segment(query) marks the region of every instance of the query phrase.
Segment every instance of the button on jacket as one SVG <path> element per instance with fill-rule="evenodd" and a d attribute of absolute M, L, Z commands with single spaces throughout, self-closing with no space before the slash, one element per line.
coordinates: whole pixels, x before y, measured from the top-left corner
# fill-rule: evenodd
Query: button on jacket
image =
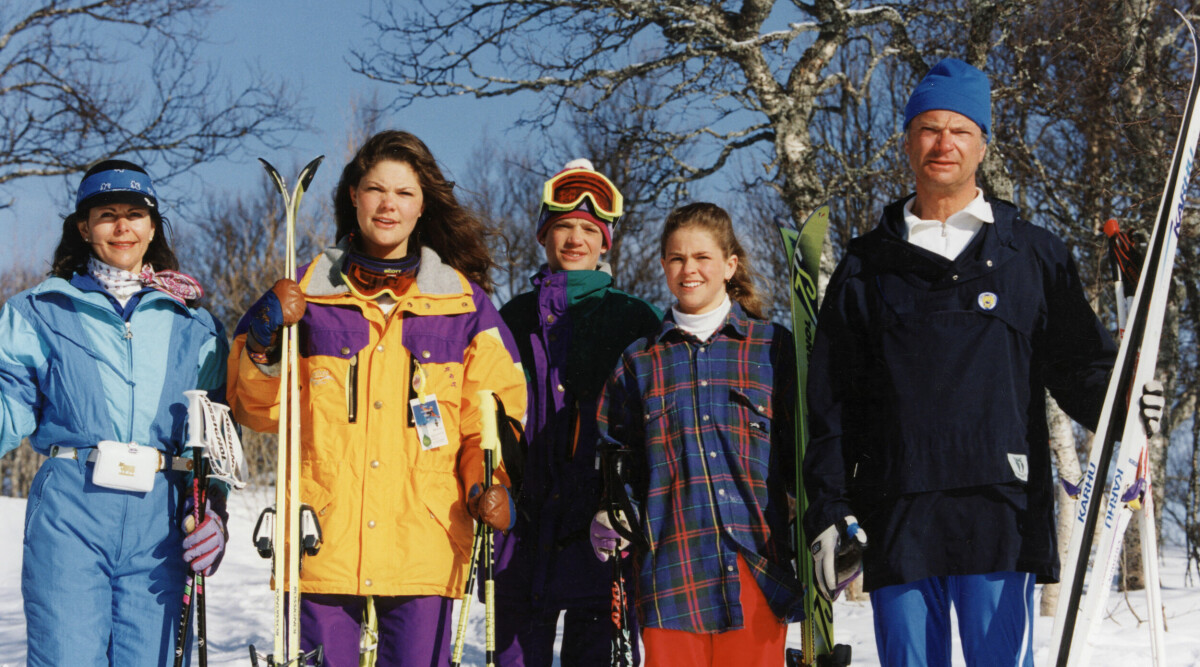
<path fill-rule="evenodd" d="M 389 313 L 351 294 L 341 275 L 344 244 L 328 249 L 301 271 L 300 286 L 309 305 L 299 325 L 299 371 L 302 443 L 301 498 L 317 511 L 326 542 L 318 555 L 305 560 L 300 590 L 307 593 L 373 595 L 435 595 L 461 598 L 474 524 L 466 510 L 463 493 L 484 478 L 477 390 L 490 389 L 500 396 L 510 415 L 521 419 L 525 408 L 525 384 L 510 335 L 487 294 L 424 247 L 417 277 Z M 278 369 L 257 366 L 244 351 L 247 319 L 242 319 L 230 358 L 230 402 L 238 419 L 252 429 L 272 433 L 278 424 Z M 411 421 L 411 398 L 436 396 L 449 444 L 425 450 Z M 496 480 L 508 482 L 502 471 Z"/>
<path fill-rule="evenodd" d="M 599 408 L 600 429 L 603 434 L 644 454 L 646 487 L 635 491 L 650 552 L 638 555 L 637 605 L 644 627 L 711 633 L 742 626 L 736 556 L 743 555 L 776 616 L 784 620 L 798 620 L 801 586 L 791 565 L 787 495 L 794 484 L 795 447 L 793 421 L 795 378 L 794 342 L 790 331 L 777 325 L 748 318 L 736 302 L 723 325 L 704 343 L 680 330 L 669 314 L 657 335 L 630 345 L 605 389 Z"/>
<path fill-rule="evenodd" d="M 1089 306 L 1068 248 L 1052 234 L 1021 219 L 1010 203 L 991 199 L 995 222 L 984 226 L 953 261 L 904 241 L 903 199 L 888 206 L 878 227 L 850 244 L 829 285 L 819 316 L 808 383 L 811 440 L 804 459 L 805 487 L 811 504 L 805 517 L 807 534 L 815 535 L 847 514 L 855 514 L 871 540 L 864 559 L 866 590 L 933 576 L 1013 571 L 1032 572 L 1045 582 L 1057 578 L 1053 494 L 1044 393 L 1048 389 L 1068 415 L 1088 427 L 1095 426 L 1115 356 L 1115 344 Z"/>

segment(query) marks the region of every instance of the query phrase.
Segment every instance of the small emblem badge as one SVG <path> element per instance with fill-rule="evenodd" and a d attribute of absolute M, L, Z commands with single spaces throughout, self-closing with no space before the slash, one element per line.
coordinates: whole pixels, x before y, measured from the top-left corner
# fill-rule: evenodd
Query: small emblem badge
<path fill-rule="evenodd" d="M 998 298 L 996 294 L 991 292 L 983 292 L 978 297 L 978 305 L 984 310 L 988 311 L 992 310 L 996 307 Z"/>
<path fill-rule="evenodd" d="M 1029 474 L 1028 464 L 1026 455 L 1009 453 L 1007 457 L 1010 465 L 1016 478 L 1023 482 L 1028 482 Z"/>
<path fill-rule="evenodd" d="M 313 370 L 310 376 L 310 386 L 319 386 L 324 384 L 332 379 L 332 374 L 328 369 L 322 368 L 318 368 Z"/>

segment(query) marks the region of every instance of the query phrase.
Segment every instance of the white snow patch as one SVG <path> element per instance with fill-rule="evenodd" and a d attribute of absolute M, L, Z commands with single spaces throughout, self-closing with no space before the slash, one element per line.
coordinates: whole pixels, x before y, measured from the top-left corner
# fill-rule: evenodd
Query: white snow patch
<path fill-rule="evenodd" d="M 210 665 L 248 665 L 248 644 L 269 649 L 274 601 L 269 588 L 269 562 L 259 558 L 249 538 L 260 509 L 270 502 L 265 490 L 237 492 L 229 503 L 231 544 L 219 572 L 208 581 L 207 604 Z M 25 625 L 22 608 L 20 578 L 23 527 L 25 500 L 0 496 L 0 534 L 11 536 L 0 544 L 0 667 L 21 667 L 26 664 Z M 1184 557 L 1181 547 L 1166 545 L 1162 567 L 1163 595 L 1167 618 L 1168 665 L 1200 665 L 1200 636 L 1193 630 L 1200 625 L 1200 587 L 1186 587 L 1183 579 Z M 1095 638 L 1091 664 L 1097 667 L 1114 667 L 1149 663 L 1149 628 L 1136 619 L 1146 617 L 1144 596 L 1138 592 L 1126 598 L 1114 591 L 1108 606 L 1109 612 Z M 870 604 L 840 601 L 834 605 L 837 641 L 852 645 L 854 665 L 878 665 Z M 474 602 L 471 607 L 464 665 L 483 665 L 483 605 Z M 1048 662 L 1052 618 L 1038 617 L 1034 633 L 1035 661 L 1039 666 Z M 799 648 L 799 625 L 789 628 L 788 646 Z M 954 665 L 965 665 L 956 639 Z"/>

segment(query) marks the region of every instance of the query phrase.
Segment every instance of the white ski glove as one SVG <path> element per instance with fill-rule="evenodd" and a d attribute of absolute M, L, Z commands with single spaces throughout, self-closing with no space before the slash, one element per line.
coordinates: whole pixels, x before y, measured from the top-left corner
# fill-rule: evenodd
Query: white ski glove
<path fill-rule="evenodd" d="M 1141 397 L 1141 415 L 1148 437 L 1152 437 L 1159 432 L 1163 413 L 1165 405 L 1164 390 L 1163 384 L 1156 380 L 1150 380 L 1143 385 L 1143 393 Z"/>
<path fill-rule="evenodd" d="M 840 594 L 862 571 L 862 553 L 867 545 L 867 535 L 859 526 L 854 515 L 849 515 L 823 531 L 810 545 L 815 567 L 814 579 L 819 592 L 824 598 L 832 602 L 838 598 Z"/>

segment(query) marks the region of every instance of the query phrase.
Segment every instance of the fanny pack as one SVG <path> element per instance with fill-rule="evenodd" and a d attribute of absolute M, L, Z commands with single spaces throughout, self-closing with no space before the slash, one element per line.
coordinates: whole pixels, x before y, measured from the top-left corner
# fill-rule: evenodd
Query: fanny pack
<path fill-rule="evenodd" d="M 167 456 L 155 448 L 134 443 L 125 443 L 105 440 L 98 442 L 95 448 L 74 448 L 55 445 L 51 447 L 49 457 L 79 460 L 82 451 L 87 451 L 86 461 L 93 464 L 92 481 L 98 486 L 126 491 L 147 492 L 153 490 L 157 473 L 166 470 L 191 471 L 194 463 L 190 458 Z"/>

